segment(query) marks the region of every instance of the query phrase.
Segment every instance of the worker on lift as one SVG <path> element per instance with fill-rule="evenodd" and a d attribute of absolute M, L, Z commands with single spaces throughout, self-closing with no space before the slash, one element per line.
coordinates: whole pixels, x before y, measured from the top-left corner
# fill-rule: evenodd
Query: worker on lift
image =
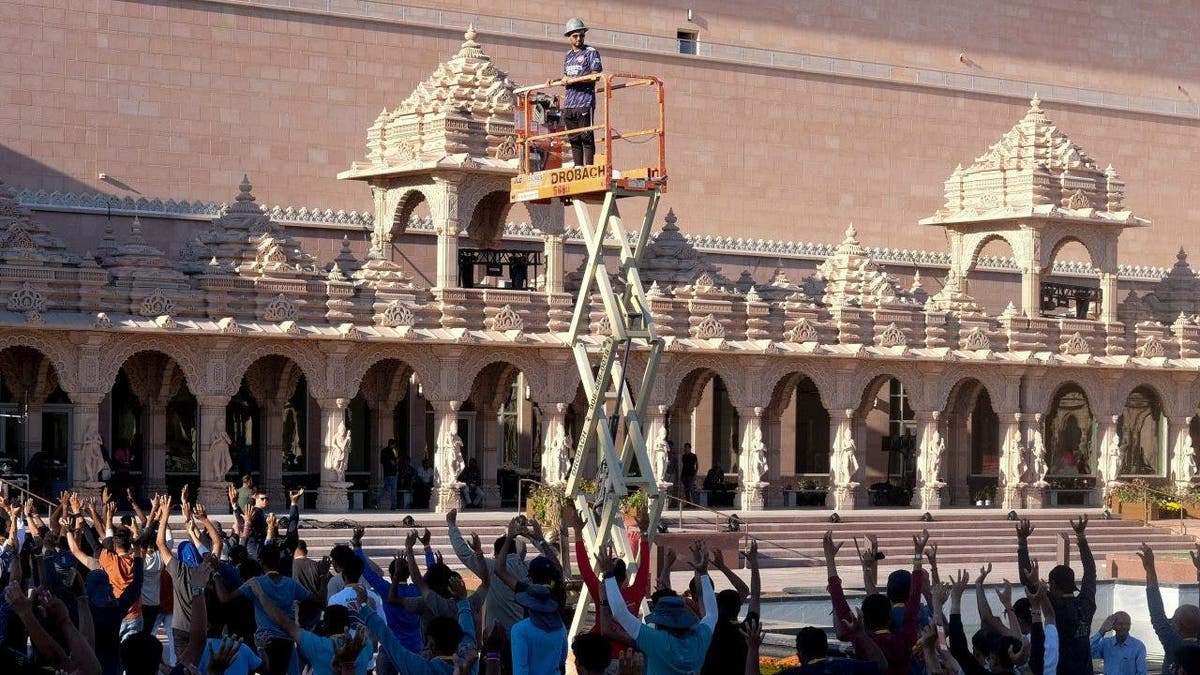
<path fill-rule="evenodd" d="M 599 52 L 594 48 L 585 44 L 585 37 L 588 29 L 580 18 L 572 18 L 566 22 L 564 35 L 569 39 L 572 49 L 564 56 L 564 74 L 568 79 L 602 72 L 603 68 Z M 596 105 L 595 81 L 568 83 L 563 104 L 563 119 L 568 130 L 592 126 Z M 569 135 L 574 167 L 594 164 L 595 143 L 593 130 Z"/>

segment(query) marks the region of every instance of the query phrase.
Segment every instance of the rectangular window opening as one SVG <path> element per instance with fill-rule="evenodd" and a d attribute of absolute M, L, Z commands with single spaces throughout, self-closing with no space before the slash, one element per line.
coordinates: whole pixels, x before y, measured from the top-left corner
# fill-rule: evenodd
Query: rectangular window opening
<path fill-rule="evenodd" d="M 698 40 L 698 34 L 696 31 L 678 30 L 677 34 L 678 50 L 680 54 L 688 54 L 693 55 L 697 54 Z"/>

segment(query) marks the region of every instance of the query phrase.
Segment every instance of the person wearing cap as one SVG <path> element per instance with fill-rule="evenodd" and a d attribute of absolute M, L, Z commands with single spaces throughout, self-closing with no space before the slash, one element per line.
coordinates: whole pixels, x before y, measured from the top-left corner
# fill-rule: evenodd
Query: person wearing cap
<path fill-rule="evenodd" d="M 598 567 L 604 577 L 604 591 L 613 619 L 644 655 L 647 675 L 671 675 L 697 672 L 702 668 L 719 614 L 712 581 L 707 572 L 708 553 L 702 541 L 692 548 L 694 558 L 690 563 L 700 586 L 704 610 L 703 618 L 698 619 L 687 607 L 682 597 L 670 593 L 658 598 L 644 624 L 629 611 L 625 604 L 613 570 L 614 564 L 611 549 L 603 548 L 598 555 Z"/>
<path fill-rule="evenodd" d="M 1056 615 L 1059 638 L 1059 655 L 1058 672 L 1062 675 L 1074 675 L 1093 672 L 1090 636 L 1092 622 L 1096 609 L 1096 564 L 1086 537 L 1087 516 L 1083 515 L 1077 520 L 1071 520 L 1070 524 L 1075 533 L 1081 561 L 1084 571 L 1081 587 L 1077 586 L 1074 571 L 1068 565 L 1058 565 L 1048 574 L 1049 598 Z M 1034 592 L 1037 580 L 1029 577 L 1027 572 L 1033 568 L 1028 548 L 1028 539 L 1034 529 L 1029 519 L 1021 519 L 1016 528 L 1018 539 L 1018 565 L 1021 581 L 1028 593 Z"/>
<path fill-rule="evenodd" d="M 567 631 L 561 615 L 559 603 L 554 600 L 548 587 L 537 584 L 531 584 L 515 596 L 517 603 L 526 610 L 527 617 L 514 625 L 510 634 L 513 675 L 559 675 L 565 667 L 567 652 Z"/>
<path fill-rule="evenodd" d="M 1171 619 L 1167 618 L 1158 582 L 1153 550 L 1144 542 L 1137 553 L 1142 560 L 1146 578 L 1147 606 L 1152 625 L 1162 645 L 1164 655 L 1162 673 L 1166 675 L 1173 675 L 1177 670 L 1175 656 L 1183 647 L 1195 647 L 1200 639 L 1200 608 L 1193 604 L 1180 604 Z M 1197 552 L 1190 553 L 1200 577 L 1200 548 Z M 1184 668 L 1189 673 L 1198 671 Z M 1193 666 L 1200 665 L 1200 661 L 1196 661 Z"/>
<path fill-rule="evenodd" d="M 568 81 L 562 109 L 563 117 L 567 130 L 593 126 L 596 103 L 595 81 L 571 82 L 570 78 L 578 78 L 603 72 L 601 57 L 596 49 L 585 44 L 585 38 L 588 28 L 580 18 L 572 18 L 566 23 L 564 35 L 568 38 L 571 48 L 564 57 L 563 74 Z M 571 148 L 574 166 L 593 165 L 595 150 L 594 132 L 586 131 L 572 134 L 568 137 Z"/>
<path fill-rule="evenodd" d="M 452 509 L 446 515 L 448 534 L 453 550 L 463 564 L 479 577 L 487 575 L 491 581 L 485 601 L 486 612 L 490 622 L 498 622 L 507 632 L 525 616 L 516 601 L 512 589 L 496 577 L 495 559 L 478 556 L 464 537 L 457 523 L 458 509 Z M 510 551 L 503 559 L 503 568 L 519 582 L 529 582 L 529 563 L 516 553 Z M 524 533 L 543 554 L 554 553 L 541 535 L 540 526 Z M 503 535 L 494 540 L 493 555 L 501 550 L 508 535 Z"/>
<path fill-rule="evenodd" d="M 1147 654 L 1145 644 L 1130 635 L 1131 617 L 1127 612 L 1119 611 L 1106 618 L 1098 630 L 1090 639 L 1092 659 L 1101 658 L 1104 664 L 1103 672 L 1107 675 L 1147 675 Z M 1115 632 L 1112 637 L 1105 636 L 1110 631 Z"/>

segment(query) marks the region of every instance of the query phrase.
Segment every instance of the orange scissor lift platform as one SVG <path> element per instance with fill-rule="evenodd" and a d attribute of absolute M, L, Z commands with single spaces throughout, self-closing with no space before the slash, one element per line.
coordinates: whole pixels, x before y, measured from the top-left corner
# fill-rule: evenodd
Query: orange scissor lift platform
<path fill-rule="evenodd" d="M 613 192 L 618 196 L 634 196 L 664 190 L 667 178 L 665 159 L 665 103 L 663 82 L 656 77 L 622 73 L 600 73 L 582 77 L 561 79 L 515 90 L 524 117 L 523 126 L 518 132 L 520 147 L 519 174 L 511 180 L 510 202 L 546 202 L 554 198 L 600 201 L 605 193 Z M 571 130 L 550 130 L 535 124 L 532 103 L 533 97 L 549 90 L 580 82 L 595 82 L 597 97 L 603 101 L 596 124 Z M 623 132 L 614 129 L 612 116 L 614 93 L 625 90 L 650 91 L 656 96 L 657 127 Z M 657 160 L 655 165 L 614 169 L 614 141 L 634 141 L 655 140 L 657 147 Z M 597 132 L 595 164 L 576 167 L 555 166 L 572 133 Z M 552 158 L 542 170 L 533 170 L 535 164 L 530 158 L 535 154 L 542 158 Z"/>

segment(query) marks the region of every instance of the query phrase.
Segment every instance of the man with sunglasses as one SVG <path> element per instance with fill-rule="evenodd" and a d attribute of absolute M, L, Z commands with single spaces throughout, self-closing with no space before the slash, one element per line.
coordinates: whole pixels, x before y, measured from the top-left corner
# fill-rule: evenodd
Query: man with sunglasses
<path fill-rule="evenodd" d="M 588 29 L 580 18 L 572 18 L 566 23 L 564 35 L 569 39 L 571 48 L 564 58 L 564 74 L 567 80 L 603 72 L 601 57 L 596 49 L 585 44 L 585 36 Z M 568 82 L 562 110 L 565 124 L 569 130 L 593 126 L 596 103 L 595 80 L 580 82 Z M 593 165 L 595 150 L 594 132 L 588 131 L 569 135 L 574 167 Z"/>

